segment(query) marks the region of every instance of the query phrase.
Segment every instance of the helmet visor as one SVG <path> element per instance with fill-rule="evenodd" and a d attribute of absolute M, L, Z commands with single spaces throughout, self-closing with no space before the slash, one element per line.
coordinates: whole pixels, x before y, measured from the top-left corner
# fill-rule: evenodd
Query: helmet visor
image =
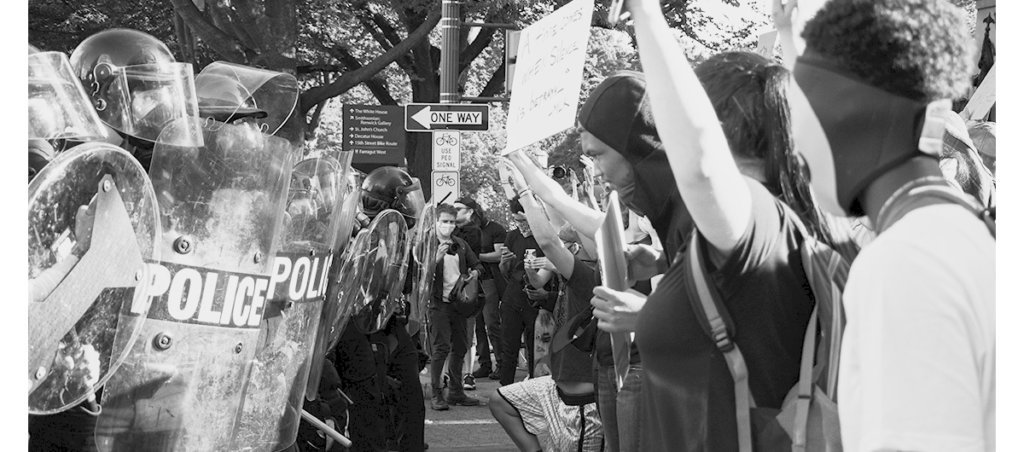
<path fill-rule="evenodd" d="M 71 139 L 79 141 L 101 140 L 104 136 L 104 128 L 79 81 L 75 76 L 66 55 L 58 52 L 41 52 L 28 55 L 28 87 L 29 139 Z"/>
<path fill-rule="evenodd" d="M 191 65 L 184 63 L 163 63 L 131 66 L 119 68 L 104 64 L 97 65 L 96 72 L 99 93 L 97 109 L 101 118 L 110 126 L 122 133 L 147 141 L 155 142 L 166 126 L 181 118 L 199 118 Z M 197 145 L 202 143 L 187 143 Z"/>
<path fill-rule="evenodd" d="M 292 114 L 296 107 L 299 93 L 297 81 L 293 75 L 224 62 L 214 62 L 204 68 L 196 78 L 196 86 L 198 102 L 204 116 L 243 118 L 256 124 L 264 134 L 277 135 Z M 292 141 L 289 137 L 283 137 Z"/>

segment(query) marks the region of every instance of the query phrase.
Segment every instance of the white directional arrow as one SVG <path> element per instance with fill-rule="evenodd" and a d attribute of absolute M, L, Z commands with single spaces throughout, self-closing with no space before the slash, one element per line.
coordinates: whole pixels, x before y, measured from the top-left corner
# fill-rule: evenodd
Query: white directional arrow
<path fill-rule="evenodd" d="M 412 115 L 412 119 L 418 123 L 423 127 L 427 128 L 431 128 L 431 123 L 430 118 L 431 110 L 429 106 Z"/>

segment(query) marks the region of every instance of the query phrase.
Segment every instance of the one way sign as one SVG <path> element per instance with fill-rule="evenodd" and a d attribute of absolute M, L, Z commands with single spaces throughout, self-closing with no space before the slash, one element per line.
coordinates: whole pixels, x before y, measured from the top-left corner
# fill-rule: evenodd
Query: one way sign
<path fill-rule="evenodd" d="M 483 104 L 406 104 L 405 109 L 405 130 L 411 132 L 424 132 L 437 130 L 488 131 L 489 105 Z"/>

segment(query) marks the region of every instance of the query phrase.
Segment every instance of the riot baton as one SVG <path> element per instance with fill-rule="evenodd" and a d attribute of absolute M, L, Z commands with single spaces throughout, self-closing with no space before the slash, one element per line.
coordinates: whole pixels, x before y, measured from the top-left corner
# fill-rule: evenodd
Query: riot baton
<path fill-rule="evenodd" d="M 301 412 L 301 417 L 319 430 L 325 433 L 344 447 L 349 448 L 352 446 L 352 442 L 347 438 L 303 409 Z"/>

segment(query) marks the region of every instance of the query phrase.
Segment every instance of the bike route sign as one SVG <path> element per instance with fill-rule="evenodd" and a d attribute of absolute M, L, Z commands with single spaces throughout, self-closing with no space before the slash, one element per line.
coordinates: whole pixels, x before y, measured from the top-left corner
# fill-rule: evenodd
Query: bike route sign
<path fill-rule="evenodd" d="M 405 105 L 405 130 L 412 132 L 427 132 L 436 130 L 487 131 L 489 126 L 489 105 L 485 104 L 414 104 Z"/>
<path fill-rule="evenodd" d="M 432 171 L 458 171 L 461 167 L 460 155 L 461 147 L 461 133 L 458 131 L 434 131 L 432 138 Z"/>
<path fill-rule="evenodd" d="M 453 204 L 458 199 L 460 192 L 459 171 L 433 171 L 431 174 L 432 204 L 437 205 L 442 203 Z"/>
<path fill-rule="evenodd" d="M 352 161 L 353 165 L 360 164 L 387 165 L 402 165 L 405 157 L 406 133 L 402 127 L 404 109 L 399 106 L 359 105 L 343 105 L 343 148 L 354 152 Z"/>

